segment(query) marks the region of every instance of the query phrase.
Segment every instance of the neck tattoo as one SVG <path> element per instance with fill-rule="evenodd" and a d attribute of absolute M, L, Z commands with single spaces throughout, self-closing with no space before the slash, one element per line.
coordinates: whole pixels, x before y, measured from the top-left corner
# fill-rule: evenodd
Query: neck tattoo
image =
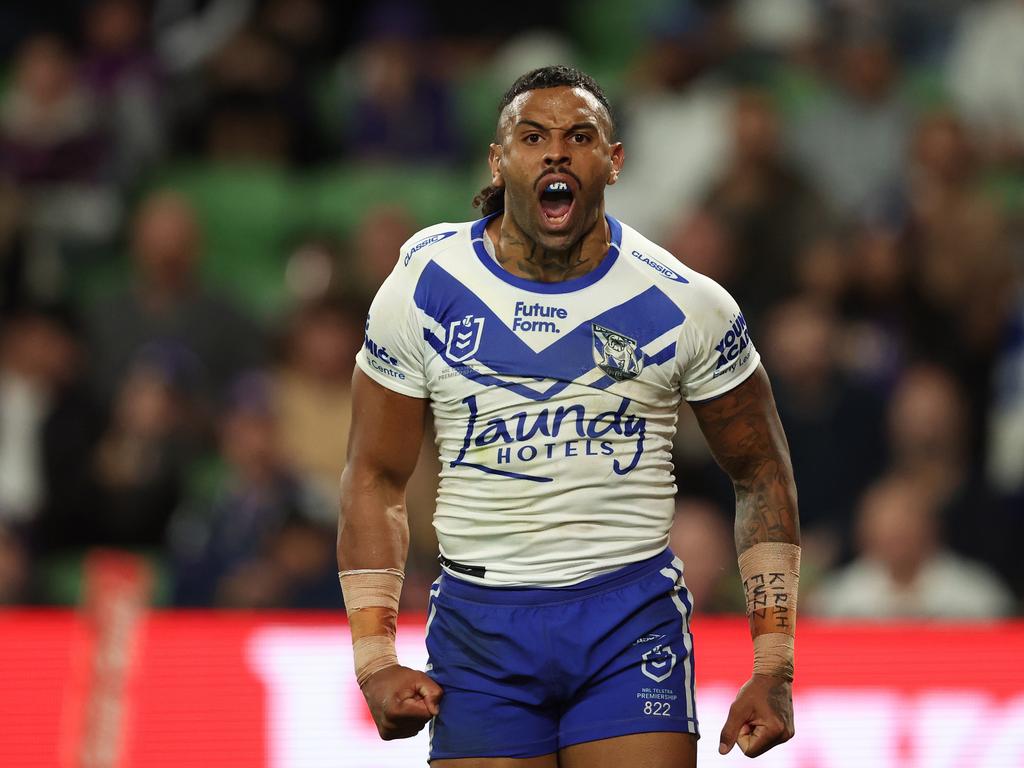
<path fill-rule="evenodd" d="M 494 245 L 496 261 L 507 269 L 530 279 L 542 282 L 558 282 L 581 276 L 592 270 L 600 260 L 584 255 L 583 244 L 593 230 L 592 226 L 575 244 L 565 251 L 555 251 L 546 249 L 524 235 L 516 233 L 500 233 Z M 602 257 L 607 249 L 601 251 Z"/>

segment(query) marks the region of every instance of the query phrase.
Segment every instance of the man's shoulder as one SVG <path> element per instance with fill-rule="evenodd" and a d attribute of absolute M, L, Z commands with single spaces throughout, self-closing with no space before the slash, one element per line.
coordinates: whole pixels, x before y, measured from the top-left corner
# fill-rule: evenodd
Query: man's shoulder
<path fill-rule="evenodd" d="M 466 247 L 472 241 L 472 231 L 475 221 L 467 222 L 443 222 L 432 225 L 420 230 L 413 235 L 401 246 L 398 266 L 407 268 L 424 264 L 439 257 L 457 247 Z"/>
<path fill-rule="evenodd" d="M 400 248 L 392 271 L 380 290 L 393 298 L 397 296 L 411 296 L 422 288 L 425 277 L 431 272 L 427 268 L 432 264 L 440 263 L 443 268 L 464 261 L 467 251 L 472 249 L 472 233 L 474 222 L 441 222 L 420 230 L 407 239 Z"/>
<path fill-rule="evenodd" d="M 621 249 L 620 258 L 648 280 L 653 285 L 677 300 L 691 302 L 716 297 L 717 293 L 723 290 L 719 284 L 711 278 L 691 268 L 675 254 L 656 243 L 628 225 L 620 222 L 622 229 Z"/>

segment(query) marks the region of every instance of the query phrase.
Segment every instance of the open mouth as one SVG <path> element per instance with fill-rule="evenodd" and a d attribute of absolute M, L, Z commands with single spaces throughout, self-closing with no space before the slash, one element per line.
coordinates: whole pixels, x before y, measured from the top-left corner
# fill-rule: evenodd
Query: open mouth
<path fill-rule="evenodd" d="M 546 223 L 552 227 L 558 227 L 566 223 L 574 205 L 574 197 L 572 189 L 565 180 L 551 180 L 543 187 L 540 194 L 540 208 Z"/>

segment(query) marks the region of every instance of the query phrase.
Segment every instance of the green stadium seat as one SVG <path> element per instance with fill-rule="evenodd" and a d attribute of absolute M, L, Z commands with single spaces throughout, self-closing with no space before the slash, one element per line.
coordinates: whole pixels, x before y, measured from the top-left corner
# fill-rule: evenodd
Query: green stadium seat
<path fill-rule="evenodd" d="M 356 230 L 363 216 L 371 209 L 380 205 L 393 204 L 404 206 L 422 227 L 441 221 L 464 221 L 476 217 L 470 201 L 480 186 L 463 171 L 431 167 L 341 166 L 307 178 L 304 193 L 303 225 L 306 230 L 349 236 Z"/>
<path fill-rule="evenodd" d="M 264 316 L 281 311 L 285 300 L 284 270 L 286 258 L 285 247 L 298 226 L 302 201 L 297 193 L 298 185 L 285 170 L 263 166 L 195 165 L 175 170 L 158 180 L 158 186 L 179 190 L 197 207 L 204 230 L 206 247 L 201 269 L 208 284 L 233 296 L 251 311 Z"/>

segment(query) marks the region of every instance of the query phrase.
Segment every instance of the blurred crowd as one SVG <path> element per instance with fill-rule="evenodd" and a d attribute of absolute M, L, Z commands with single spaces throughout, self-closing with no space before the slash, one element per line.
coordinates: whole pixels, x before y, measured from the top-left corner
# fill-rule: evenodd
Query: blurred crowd
<path fill-rule="evenodd" d="M 488 181 L 485 160 L 500 96 L 516 76 L 538 65 L 569 62 L 594 75 L 609 92 L 627 159 L 620 183 L 608 190 L 608 210 L 727 287 L 740 303 L 768 368 L 792 451 L 803 527 L 802 607 L 821 616 L 985 618 L 1021 613 L 1024 581 L 1017 544 L 1024 534 L 1024 0 L 577 0 L 557 5 L 529 1 L 495 10 L 485 4 L 303 0 L 66 0 L 49 4 L 4 3 L 0 13 L 0 603 L 72 603 L 81 598 L 83 560 L 98 547 L 138 552 L 153 568 L 158 605 L 339 608 L 334 551 L 338 479 L 345 462 L 352 369 L 369 301 L 409 236 L 430 222 L 473 220 L 472 197 Z M 732 537 L 732 492 L 684 406 L 675 451 L 679 497 L 673 537 L 700 613 L 742 610 Z M 408 493 L 412 539 L 404 602 L 420 609 L 438 568 L 431 522 L 437 460 L 429 437 Z"/>

